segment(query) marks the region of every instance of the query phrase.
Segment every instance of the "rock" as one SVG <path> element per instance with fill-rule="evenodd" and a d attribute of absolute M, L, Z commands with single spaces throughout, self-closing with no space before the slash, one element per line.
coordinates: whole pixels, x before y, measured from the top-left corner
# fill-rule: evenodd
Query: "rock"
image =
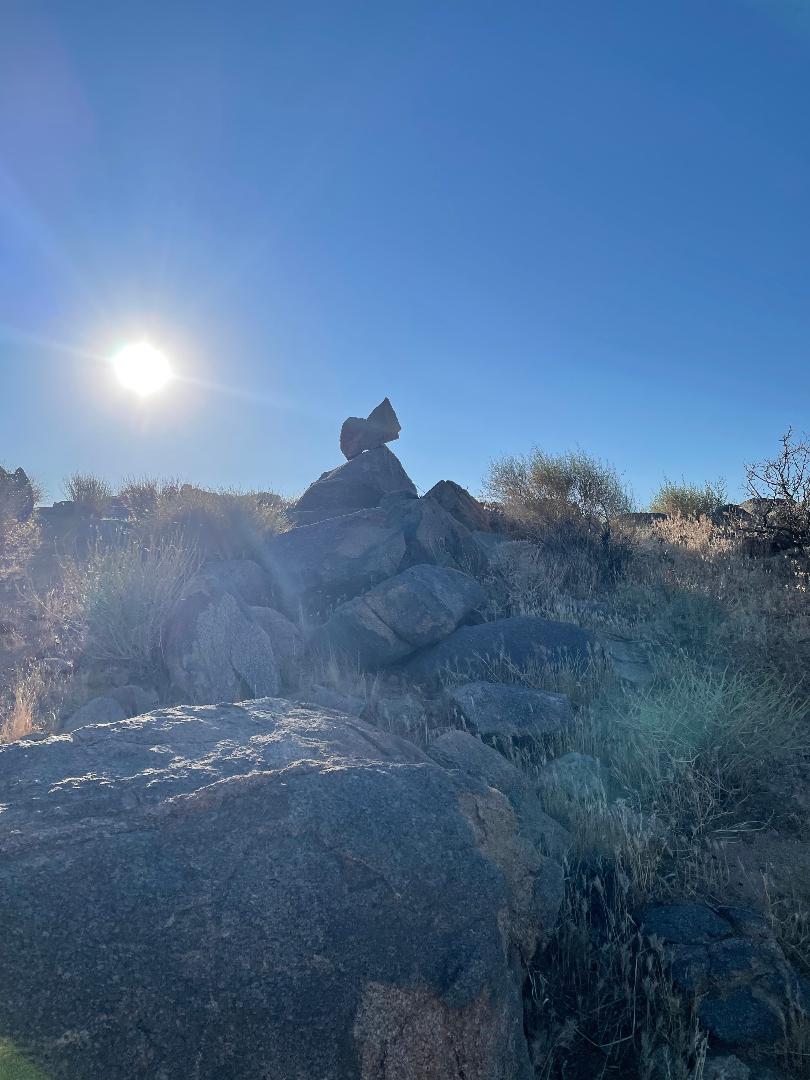
<path fill-rule="evenodd" d="M 446 768 L 458 770 L 478 779 L 502 792 L 509 800 L 517 815 L 520 828 L 526 833 L 539 850 L 561 863 L 572 845 L 571 836 L 565 828 L 541 809 L 537 791 L 528 781 L 525 775 L 501 754 L 471 734 L 458 730 L 451 730 L 433 739 L 428 748 L 429 755 Z"/>
<path fill-rule="evenodd" d="M 431 498 L 440 505 L 459 522 L 472 531 L 479 531 L 486 534 L 492 529 L 492 514 L 465 489 L 452 481 L 443 480 L 439 482 L 426 493 L 426 498 Z"/>
<path fill-rule="evenodd" d="M 272 607 L 258 606 L 250 606 L 248 609 L 251 619 L 263 629 L 271 640 L 282 684 L 289 687 L 297 685 L 300 678 L 300 668 L 305 649 L 303 637 L 297 626 L 285 616 Z"/>
<path fill-rule="evenodd" d="M 178 604 L 167 631 L 164 653 L 173 688 L 180 700 L 194 704 L 213 704 L 276 694 L 279 688 L 280 675 L 271 640 L 263 628 L 252 620 L 235 597 L 207 583 L 194 582 L 185 597 Z"/>
<path fill-rule="evenodd" d="M 771 1045 L 783 1035 L 782 1018 L 789 1009 L 790 1001 L 801 994 L 801 981 L 789 964 L 764 919 L 757 913 L 735 908 L 713 909 L 699 902 L 684 901 L 678 903 L 652 906 L 642 913 L 640 920 L 644 933 L 662 940 L 670 963 L 674 985 L 689 999 L 699 998 L 698 1016 L 702 1025 L 713 1037 L 730 1046 Z"/>
<path fill-rule="evenodd" d="M 486 560 L 468 530 L 449 515 L 434 500 L 400 496 L 385 501 L 386 505 L 320 521 L 274 537 L 267 547 L 266 564 L 272 576 L 281 608 L 296 621 L 301 614 L 322 615 L 337 603 L 353 598 L 410 566 L 425 563 L 443 565 L 466 572 L 478 572 L 486 566 Z"/>
<path fill-rule="evenodd" d="M 62 724 L 62 731 L 71 732 L 81 727 L 91 725 L 115 723 L 126 718 L 126 711 L 117 700 L 111 696 L 99 696 L 92 699 L 78 709 L 67 721 Z"/>
<path fill-rule="evenodd" d="M 451 688 L 447 693 L 471 729 L 482 736 L 496 736 L 504 738 L 527 737 L 534 738 L 556 734 L 572 719 L 573 712 L 567 696 L 518 685 L 478 681 Z"/>
<path fill-rule="evenodd" d="M 361 669 L 371 669 L 391 664 L 449 635 L 473 609 L 484 601 L 484 592 L 476 580 L 451 568 L 428 565 L 416 565 L 382 583 L 361 596 L 338 607 L 313 638 L 313 646 L 325 655 L 340 655 L 359 665 Z"/>
<path fill-rule="evenodd" d="M 283 610 L 296 621 L 302 613 L 317 614 L 328 608 L 332 603 L 355 596 L 377 583 L 397 573 L 405 556 L 406 541 L 398 522 L 387 510 L 376 508 L 298 528 L 272 538 L 268 547 L 267 560 Z"/>
<path fill-rule="evenodd" d="M 598 635 L 598 641 L 614 673 L 623 681 L 642 687 L 649 686 L 655 678 L 647 647 L 644 642 L 615 633 L 600 631 Z"/>
<path fill-rule="evenodd" d="M 710 520 L 715 526 L 722 527 L 743 526 L 752 521 L 751 515 L 743 507 L 736 504 L 725 504 L 718 507 L 708 515 Z"/>
<path fill-rule="evenodd" d="M 706 1059 L 703 1072 L 703 1080 L 751 1080 L 751 1069 L 738 1058 L 730 1054 L 709 1054 Z"/>
<path fill-rule="evenodd" d="M 318 707 L 343 713 L 350 716 L 360 717 L 365 709 L 366 701 L 364 697 L 316 684 L 304 692 L 299 700 L 301 704 Z"/>
<path fill-rule="evenodd" d="M 517 616 L 459 629 L 442 642 L 423 651 L 408 661 L 403 669 L 415 682 L 436 683 L 449 671 L 459 672 L 472 681 L 491 677 L 502 662 L 522 670 L 534 664 L 542 664 L 567 658 L 574 662 L 586 662 L 595 644 L 595 638 L 592 633 L 573 624 L 555 622 L 532 616 Z"/>
<path fill-rule="evenodd" d="M 26 522 L 33 516 L 35 504 L 35 499 L 32 485 L 25 471 L 21 468 L 17 468 L 14 472 L 9 472 L 0 466 L 0 520 L 15 520 L 19 522 Z"/>
<path fill-rule="evenodd" d="M 249 559 L 222 559 L 208 561 L 200 572 L 200 578 L 235 596 L 248 605 L 263 606 L 269 604 L 272 598 L 272 583 L 266 571 L 254 561 Z"/>
<path fill-rule="evenodd" d="M 613 801 L 616 794 L 615 785 L 607 769 L 594 757 L 572 751 L 552 760 L 539 772 L 538 785 L 545 798 L 561 796 L 571 802 L 585 804 L 594 802 L 605 803 Z"/>
<path fill-rule="evenodd" d="M 416 489 L 396 456 L 384 446 L 379 446 L 331 471 L 325 473 L 306 490 L 294 507 L 295 512 L 315 513 L 321 520 L 379 506 L 382 496 L 404 492 L 416 497 Z"/>
<path fill-rule="evenodd" d="M 109 697 L 117 701 L 123 710 L 126 718 L 142 715 L 157 706 L 159 698 L 157 691 L 151 687 L 143 687 L 132 684 L 114 688 L 109 691 Z"/>
<path fill-rule="evenodd" d="M 401 426 L 389 399 L 386 397 L 366 418 L 350 417 L 343 423 L 340 435 L 340 450 L 349 461 L 363 452 L 378 448 L 388 442 L 398 439 Z"/>
<path fill-rule="evenodd" d="M 90 1080 L 277 1078 L 528 1080 L 533 1076 L 523 1029 L 522 987 L 528 962 L 548 934 L 555 901 L 542 893 L 555 871 L 516 828 L 516 817 L 504 795 L 470 777 L 449 773 L 409 743 L 357 721 L 268 699 L 239 706 L 183 707 L 39 741 L 27 740 L 0 747 L 0 801 L 4 808 L 0 847 L 1 970 L 0 1031 L 48 1076 Z"/>

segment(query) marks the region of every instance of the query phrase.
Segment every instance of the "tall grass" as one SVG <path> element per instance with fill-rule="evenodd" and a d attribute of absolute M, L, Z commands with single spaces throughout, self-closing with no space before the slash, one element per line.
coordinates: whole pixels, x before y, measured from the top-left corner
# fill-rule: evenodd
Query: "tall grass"
<path fill-rule="evenodd" d="M 201 566 L 201 555 L 194 545 L 180 539 L 176 541 L 161 541 L 145 547 L 137 542 L 130 542 L 120 547 L 98 548 L 87 563 L 74 569 L 74 624 L 82 635 L 85 655 L 96 660 L 124 663 L 137 668 L 150 669 L 158 662 L 166 627 L 187 584 Z"/>

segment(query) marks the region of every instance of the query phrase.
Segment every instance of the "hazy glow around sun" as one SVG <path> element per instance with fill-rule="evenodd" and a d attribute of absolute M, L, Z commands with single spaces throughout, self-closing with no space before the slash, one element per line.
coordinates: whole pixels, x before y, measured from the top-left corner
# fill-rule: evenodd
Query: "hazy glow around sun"
<path fill-rule="evenodd" d="M 146 342 L 128 344 L 112 357 L 112 363 L 117 377 L 122 386 L 144 397 L 157 392 L 165 387 L 172 377 L 171 367 L 165 355 Z"/>

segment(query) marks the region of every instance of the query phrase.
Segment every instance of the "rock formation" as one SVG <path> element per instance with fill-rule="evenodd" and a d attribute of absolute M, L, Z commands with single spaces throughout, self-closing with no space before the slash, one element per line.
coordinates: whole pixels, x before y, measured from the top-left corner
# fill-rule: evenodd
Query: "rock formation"
<path fill-rule="evenodd" d="M 350 417 L 343 423 L 340 435 L 340 450 L 349 461 L 364 452 L 382 446 L 386 443 L 398 439 L 401 426 L 389 399 L 386 397 L 366 418 Z"/>

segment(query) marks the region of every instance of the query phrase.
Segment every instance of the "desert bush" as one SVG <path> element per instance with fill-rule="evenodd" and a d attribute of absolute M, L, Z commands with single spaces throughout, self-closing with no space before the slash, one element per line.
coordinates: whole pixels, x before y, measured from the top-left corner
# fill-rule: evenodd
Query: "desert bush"
<path fill-rule="evenodd" d="M 651 512 L 660 513 L 678 517 L 693 518 L 709 515 L 725 503 L 727 499 L 725 483 L 721 479 L 714 483 L 706 482 L 702 487 L 683 482 L 679 484 L 666 479 L 651 501 L 649 508 Z"/>
<path fill-rule="evenodd" d="M 161 480 L 147 477 L 137 478 L 130 477 L 125 480 L 116 493 L 116 498 L 126 509 L 132 520 L 139 521 L 156 514 L 167 504 L 178 499 L 181 489 L 180 482 L 172 480 Z"/>
<path fill-rule="evenodd" d="M 124 663 L 140 670 L 150 671 L 159 663 L 165 629 L 187 584 L 201 566 L 201 556 L 192 542 L 176 540 L 159 542 L 145 546 L 140 541 L 131 541 L 119 547 L 97 548 L 88 561 L 74 564 L 68 577 L 72 581 L 73 601 L 72 621 L 77 633 L 82 637 L 84 655 L 93 660 Z"/>
<path fill-rule="evenodd" d="M 261 556 L 267 533 L 283 531 L 290 527 L 285 515 L 286 504 L 282 498 L 270 492 L 213 491 L 186 484 L 180 486 L 169 484 L 158 488 L 154 509 L 136 518 L 143 534 L 160 542 L 181 540 L 193 543 L 204 558 L 236 558 Z M 142 505 L 152 494 L 145 484 L 141 489 Z"/>
<path fill-rule="evenodd" d="M 102 512 L 112 497 L 112 491 L 109 485 L 99 477 L 89 474 L 74 473 L 64 483 L 66 497 L 89 512 L 98 514 Z"/>
<path fill-rule="evenodd" d="M 768 506 L 767 523 L 790 531 L 797 543 L 805 543 L 810 537 L 810 444 L 806 437 L 802 439 L 794 438 L 793 429 L 789 428 L 781 438 L 781 449 L 775 456 L 762 462 L 746 466 L 747 487 L 752 496 Z"/>
<path fill-rule="evenodd" d="M 535 447 L 529 455 L 508 457 L 492 463 L 485 485 L 488 496 L 500 504 L 508 514 L 520 522 L 529 524 L 563 520 L 582 520 L 591 525 L 603 525 L 618 515 L 633 510 L 633 501 L 614 466 L 579 451 L 553 455 Z"/>

